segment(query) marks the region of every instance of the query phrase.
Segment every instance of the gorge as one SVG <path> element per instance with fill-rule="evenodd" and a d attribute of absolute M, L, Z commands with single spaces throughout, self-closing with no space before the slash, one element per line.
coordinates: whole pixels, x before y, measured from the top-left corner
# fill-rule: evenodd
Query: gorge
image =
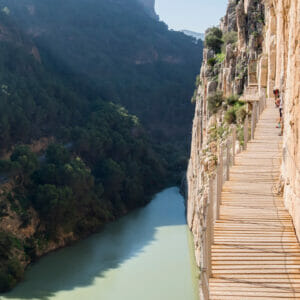
<path fill-rule="evenodd" d="M 178 188 L 169 188 L 155 196 L 150 204 L 133 212 L 117 221 L 108 225 L 99 233 L 70 247 L 60 250 L 45 257 L 29 268 L 26 274 L 24 282 L 20 283 L 14 290 L 0 297 L 1 300 L 18 299 L 40 300 L 45 299 L 65 300 L 82 299 L 94 300 L 99 299 L 111 300 L 124 299 L 136 300 L 169 299 L 180 300 L 185 299 L 198 300 L 197 271 L 193 260 L 192 241 L 186 222 L 184 212 L 184 199 L 179 193 Z"/>
<path fill-rule="evenodd" d="M 285 207 L 291 215 L 296 234 L 299 240 L 300 201 L 299 186 L 299 125 L 300 66 L 299 61 L 300 49 L 299 45 L 300 33 L 300 2 L 296 0 L 230 0 L 226 14 L 222 20 L 219 28 L 211 28 L 206 33 L 206 47 L 204 51 L 204 60 L 198 81 L 199 85 L 198 90 L 195 96 L 196 108 L 193 126 L 192 147 L 187 177 L 188 187 L 188 222 L 194 236 L 196 260 L 200 269 L 204 269 L 203 258 L 206 254 L 203 245 L 205 239 L 206 219 L 205 213 L 210 190 L 210 182 L 220 161 L 219 153 L 220 145 L 226 141 L 228 133 L 234 124 L 237 129 L 237 136 L 236 151 L 241 151 L 244 147 L 244 120 L 251 117 L 252 104 L 238 101 L 251 97 L 253 89 L 259 97 L 266 97 L 269 107 L 274 105 L 273 88 L 279 88 L 283 98 L 283 136 L 280 151 L 281 173 L 276 185 L 276 193 L 283 196 Z M 239 298 L 232 293 L 231 296 L 216 296 L 212 299 L 246 299 L 246 293 L 256 290 L 246 286 L 240 289 Z M 275 121 L 269 125 L 271 131 L 275 131 Z M 202 298 L 206 299 L 201 288 L 200 294 Z M 294 293 L 297 299 L 297 288 L 290 293 Z M 270 145 L 265 145 L 266 150 Z"/>
<path fill-rule="evenodd" d="M 41 1 L 35 0 L 0 0 L 0 285 L 1 299 L 82 299 L 89 295 L 89 299 L 130 299 L 194 299 L 229 300 L 273 298 L 298 299 L 300 295 L 299 287 L 300 235 L 300 106 L 300 0 L 228 0 L 228 7 L 220 25 L 207 29 L 204 44 L 180 32 L 172 31 L 155 15 L 154 0 L 64 0 Z M 187 224 L 193 235 L 193 241 L 189 237 L 184 215 L 183 200 L 177 188 L 165 188 L 181 184 L 188 160 L 186 187 L 186 202 Z M 280 90 L 283 113 L 281 123 L 274 97 L 274 89 Z M 191 243 L 193 243 L 196 263 L 191 257 Z M 47 253 L 73 245 L 43 258 Z M 203 54 L 203 61 L 200 73 L 197 77 Z"/>
<path fill-rule="evenodd" d="M 0 165 L 1 182 L 0 205 L 0 292 L 10 290 L 23 279 L 25 268 L 42 256 L 101 230 L 105 224 L 115 221 L 135 209 L 146 205 L 159 190 L 180 183 L 186 164 L 193 107 L 189 100 L 192 95 L 195 78 L 201 63 L 202 41 L 198 42 L 182 33 L 169 31 L 165 24 L 150 16 L 140 3 L 135 0 L 42 1 L 32 0 L 13 1 L 0 0 Z"/>

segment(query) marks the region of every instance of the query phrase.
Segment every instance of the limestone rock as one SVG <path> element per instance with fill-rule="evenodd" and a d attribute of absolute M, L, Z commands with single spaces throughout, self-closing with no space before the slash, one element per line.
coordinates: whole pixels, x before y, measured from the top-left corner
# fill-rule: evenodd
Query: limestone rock
<path fill-rule="evenodd" d="M 284 99 L 284 126 L 282 172 L 284 191 L 285 203 L 293 218 L 297 234 L 300 240 L 300 98 L 300 0 L 229 0 L 228 8 L 225 16 L 222 20 L 220 28 L 225 32 L 234 30 L 238 32 L 238 39 L 236 46 L 226 45 L 224 62 L 213 67 L 208 66 L 207 61 L 215 55 L 213 51 L 205 49 L 203 66 L 200 74 L 202 85 L 199 97 L 196 104 L 196 111 L 193 126 L 191 153 L 187 174 L 188 182 L 188 191 L 187 214 L 188 224 L 194 235 L 196 259 L 200 267 L 201 263 L 202 251 L 201 247 L 202 231 L 201 227 L 204 221 L 203 213 L 205 204 L 205 187 L 208 183 L 207 173 L 211 172 L 213 167 L 213 155 L 216 151 L 216 144 L 212 144 L 209 138 L 209 128 L 218 122 L 222 122 L 222 113 L 212 118 L 207 109 L 207 97 L 218 88 L 226 95 L 233 94 L 242 94 L 245 87 L 249 83 L 258 85 L 259 90 L 267 93 L 267 97 L 272 98 L 274 85 L 278 87 L 283 93 Z"/>

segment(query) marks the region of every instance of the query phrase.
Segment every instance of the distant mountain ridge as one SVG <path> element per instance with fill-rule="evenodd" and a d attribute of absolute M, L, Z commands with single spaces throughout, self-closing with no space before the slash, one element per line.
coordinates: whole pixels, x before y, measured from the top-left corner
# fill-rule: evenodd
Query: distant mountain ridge
<path fill-rule="evenodd" d="M 205 35 L 204 33 L 200 33 L 188 30 L 182 30 L 183 33 L 189 36 L 191 36 L 199 40 L 200 38 L 203 42 L 204 41 Z"/>

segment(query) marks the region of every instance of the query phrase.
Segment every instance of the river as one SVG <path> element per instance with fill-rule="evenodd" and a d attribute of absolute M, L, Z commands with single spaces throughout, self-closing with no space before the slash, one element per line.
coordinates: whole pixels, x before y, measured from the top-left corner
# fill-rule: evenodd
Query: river
<path fill-rule="evenodd" d="M 47 255 L 29 268 L 25 275 L 25 280 L 11 292 L 0 297 L 1 300 L 21 299 L 54 300 L 189 300 L 198 300 L 197 274 L 192 247 L 191 236 L 186 224 L 185 215 L 184 201 L 177 188 L 173 187 L 160 192 L 146 207 L 137 210 L 109 225 L 99 233 L 72 246 Z"/>

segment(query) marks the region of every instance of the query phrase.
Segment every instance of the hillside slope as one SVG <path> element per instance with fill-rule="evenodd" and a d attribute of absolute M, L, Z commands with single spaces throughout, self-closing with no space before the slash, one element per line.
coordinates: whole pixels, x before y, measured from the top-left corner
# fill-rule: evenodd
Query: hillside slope
<path fill-rule="evenodd" d="M 12 287 L 22 278 L 25 267 L 39 256 L 87 235 L 99 229 L 104 224 L 149 201 L 151 195 L 167 184 L 171 176 L 163 157 L 153 148 L 137 118 L 131 115 L 123 108 L 97 97 L 85 95 L 78 85 L 61 77 L 59 73 L 47 70 L 40 62 L 40 58 L 33 42 L 20 32 L 6 16 L 2 15 L 0 23 L 1 30 L 0 53 L 0 79 L 1 85 L 0 110 L 0 148 L 3 158 L 0 162 L 1 181 L 0 196 L 1 213 L 0 218 L 0 291 L 4 291 Z"/>
<path fill-rule="evenodd" d="M 5 291 L 13 287 L 22 278 L 27 265 L 43 255 L 98 230 L 105 224 L 148 202 L 153 194 L 163 187 L 176 183 L 186 165 L 185 156 L 192 110 L 192 106 L 188 101 L 193 91 L 194 77 L 200 63 L 200 45 L 195 45 L 193 41 L 182 34 L 168 32 L 165 25 L 148 16 L 138 3 L 130 0 L 126 3 L 117 1 L 54 1 L 23 1 L 0 1 L 0 151 L 1 155 L 0 168 L 1 177 L 0 198 L 0 291 Z"/>
<path fill-rule="evenodd" d="M 51 6 L 48 1 L 28 0 L 0 0 L 0 6 L 7 6 L 10 11 L 10 17 L 31 36 L 40 52 L 43 62 L 61 71 L 66 76 L 75 74 L 99 92 L 103 98 L 123 105 L 132 113 L 138 116 L 144 125 L 159 142 L 170 140 L 188 143 L 187 134 L 190 130 L 190 123 L 193 113 L 193 105 L 188 105 L 186 100 L 191 98 L 194 87 L 194 79 L 200 68 L 202 48 L 202 43 L 195 44 L 193 39 L 181 33 L 169 31 L 164 23 L 156 21 L 147 14 L 135 0 L 117 1 L 98 1 L 94 0 L 80 1 L 67 0 L 63 2 L 57 0 L 51 1 Z"/>

